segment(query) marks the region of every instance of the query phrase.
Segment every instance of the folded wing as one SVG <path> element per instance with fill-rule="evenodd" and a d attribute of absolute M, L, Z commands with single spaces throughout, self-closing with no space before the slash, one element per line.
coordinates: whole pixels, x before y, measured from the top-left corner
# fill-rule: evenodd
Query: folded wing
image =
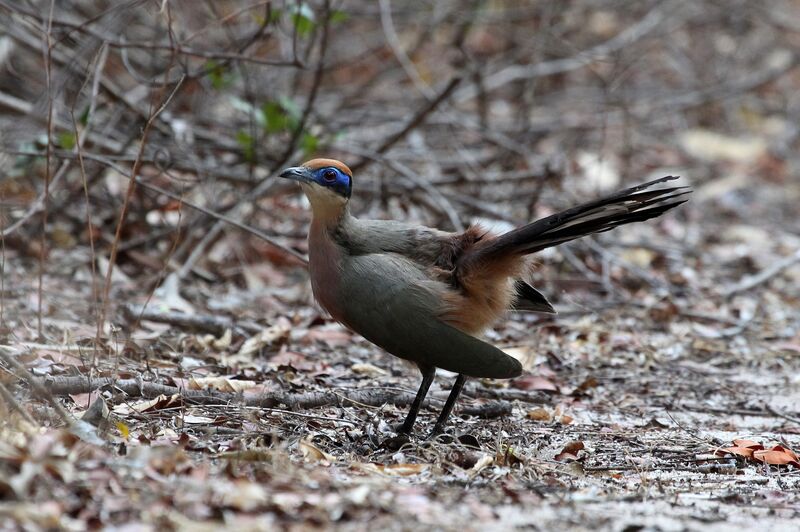
<path fill-rule="evenodd" d="M 443 322 L 439 317 L 442 298 L 441 291 L 449 289 L 446 284 L 429 279 L 414 261 L 393 253 L 347 256 L 338 287 L 339 297 L 346 302 L 343 319 L 347 326 L 394 355 L 412 361 L 437 367 L 472 377 L 509 378 L 519 375 L 523 369 L 518 361 L 497 348 Z"/>

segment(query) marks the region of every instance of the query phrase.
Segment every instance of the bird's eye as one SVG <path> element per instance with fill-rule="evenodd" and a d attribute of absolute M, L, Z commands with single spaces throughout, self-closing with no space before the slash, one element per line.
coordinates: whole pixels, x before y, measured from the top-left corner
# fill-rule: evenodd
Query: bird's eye
<path fill-rule="evenodd" d="M 337 174 L 335 170 L 331 169 L 327 169 L 322 173 L 322 177 L 324 181 L 330 183 L 335 182 L 337 178 Z"/>

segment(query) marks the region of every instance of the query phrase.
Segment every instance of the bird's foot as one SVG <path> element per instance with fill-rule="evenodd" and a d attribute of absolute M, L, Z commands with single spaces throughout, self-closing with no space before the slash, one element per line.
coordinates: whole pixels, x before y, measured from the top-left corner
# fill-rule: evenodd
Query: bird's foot
<path fill-rule="evenodd" d="M 405 445 L 410 443 L 410 435 L 405 432 L 397 432 L 399 433 L 395 436 L 388 438 L 381 443 L 381 447 L 393 451 L 397 451 Z"/>
<path fill-rule="evenodd" d="M 481 445 L 478 439 L 471 434 L 452 435 L 444 432 L 437 432 L 434 430 L 426 439 L 426 441 L 448 445 L 457 443 L 464 446 L 480 449 Z"/>
<path fill-rule="evenodd" d="M 392 430 L 396 433 L 399 434 L 405 434 L 409 435 L 411 433 L 411 429 L 407 427 L 405 422 L 401 423 L 396 423 L 391 425 Z"/>
<path fill-rule="evenodd" d="M 442 443 L 452 443 L 456 438 L 446 433 L 445 424 L 443 423 L 437 422 L 431 432 L 426 439 L 427 441 L 434 440 L 438 441 Z"/>

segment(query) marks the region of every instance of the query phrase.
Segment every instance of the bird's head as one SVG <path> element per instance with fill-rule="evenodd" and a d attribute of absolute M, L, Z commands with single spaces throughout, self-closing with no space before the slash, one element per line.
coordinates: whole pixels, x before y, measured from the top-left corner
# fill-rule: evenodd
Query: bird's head
<path fill-rule="evenodd" d="M 352 192 L 352 171 L 343 163 L 333 159 L 313 159 L 300 166 L 287 168 L 281 172 L 280 177 L 297 181 L 308 198 L 315 213 L 329 212 L 335 210 L 342 210 L 348 202 Z"/>

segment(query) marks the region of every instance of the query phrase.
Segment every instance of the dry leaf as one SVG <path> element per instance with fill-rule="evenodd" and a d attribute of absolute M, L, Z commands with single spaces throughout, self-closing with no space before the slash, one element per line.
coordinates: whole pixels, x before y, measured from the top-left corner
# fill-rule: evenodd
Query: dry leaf
<path fill-rule="evenodd" d="M 329 465 L 336 460 L 335 457 L 323 451 L 316 446 L 308 439 L 301 439 L 298 444 L 304 459 L 307 462 L 319 462 L 324 465 Z"/>
<path fill-rule="evenodd" d="M 744 447 L 761 449 L 765 448 L 759 443 L 751 440 L 743 439 L 734 439 L 733 444 L 738 447 Z"/>
<path fill-rule="evenodd" d="M 726 454 L 730 454 L 747 458 L 752 458 L 754 453 L 756 449 L 750 447 L 746 447 L 734 446 L 720 449 L 714 453 L 722 457 Z"/>
<path fill-rule="evenodd" d="M 189 414 L 185 414 L 187 415 L 177 417 L 185 424 L 210 424 L 214 422 L 215 418 L 205 416 L 201 416 Z"/>
<path fill-rule="evenodd" d="M 408 463 L 390 464 L 386 465 L 382 464 L 356 462 L 351 465 L 355 468 L 374 473 L 382 474 L 387 476 L 402 477 L 416 475 L 425 472 L 430 468 L 430 464 L 414 464 Z"/>
<path fill-rule="evenodd" d="M 263 348 L 277 344 L 288 338 L 290 328 L 288 324 L 282 322 L 274 325 L 264 330 L 245 341 L 237 353 L 238 356 L 247 356 L 255 354 Z"/>
<path fill-rule="evenodd" d="M 478 475 L 480 471 L 494 463 L 495 458 L 487 454 L 483 454 L 479 460 L 475 464 L 468 472 L 468 475 L 472 478 Z"/>
<path fill-rule="evenodd" d="M 535 390 L 551 392 L 559 392 L 558 386 L 550 380 L 541 376 L 535 375 L 527 375 L 511 382 L 512 387 L 523 390 Z"/>
<path fill-rule="evenodd" d="M 126 415 L 135 412 L 141 413 L 146 412 L 160 410 L 171 407 L 182 405 L 182 400 L 179 394 L 175 394 L 168 396 L 162 394 L 153 399 L 147 400 L 132 404 L 121 404 L 114 407 L 113 412 L 119 415 Z"/>
<path fill-rule="evenodd" d="M 797 457 L 794 452 L 779 445 L 767 450 L 756 450 L 753 454 L 753 459 L 771 465 L 792 465 L 800 469 L 800 463 L 798 463 Z"/>
<path fill-rule="evenodd" d="M 120 421 L 116 421 L 115 424 L 121 435 L 125 440 L 129 439 L 130 435 L 130 430 L 128 426 L 124 423 Z"/>
<path fill-rule="evenodd" d="M 792 465 L 797 468 L 800 468 L 800 462 L 795 452 L 787 448 L 780 445 L 776 445 L 770 449 L 766 449 L 759 443 L 751 440 L 741 439 L 732 440 L 735 446 L 719 449 L 714 453 L 722 457 L 727 454 L 751 459 L 771 465 Z"/>
<path fill-rule="evenodd" d="M 539 407 L 532 410 L 528 411 L 527 418 L 535 421 L 544 422 L 550 422 L 552 419 L 552 415 L 547 409 Z"/>
<path fill-rule="evenodd" d="M 365 363 L 360 364 L 354 364 L 351 366 L 351 370 L 356 373 L 368 376 L 369 377 L 376 377 L 386 375 L 387 373 L 386 371 L 371 364 Z"/>
<path fill-rule="evenodd" d="M 218 338 L 211 334 L 201 335 L 196 338 L 199 346 L 216 351 L 223 351 L 228 349 L 232 342 L 232 333 L 231 329 L 226 329 L 222 336 Z"/>
<path fill-rule="evenodd" d="M 560 453 L 553 458 L 557 461 L 575 461 L 579 460 L 578 453 L 585 448 L 583 441 L 573 441 L 566 444 Z"/>
<path fill-rule="evenodd" d="M 230 393 L 238 393 L 254 387 L 258 385 L 256 381 L 230 379 L 226 377 L 205 377 L 203 378 L 191 378 L 188 383 L 188 389 L 193 390 L 215 390 Z"/>

